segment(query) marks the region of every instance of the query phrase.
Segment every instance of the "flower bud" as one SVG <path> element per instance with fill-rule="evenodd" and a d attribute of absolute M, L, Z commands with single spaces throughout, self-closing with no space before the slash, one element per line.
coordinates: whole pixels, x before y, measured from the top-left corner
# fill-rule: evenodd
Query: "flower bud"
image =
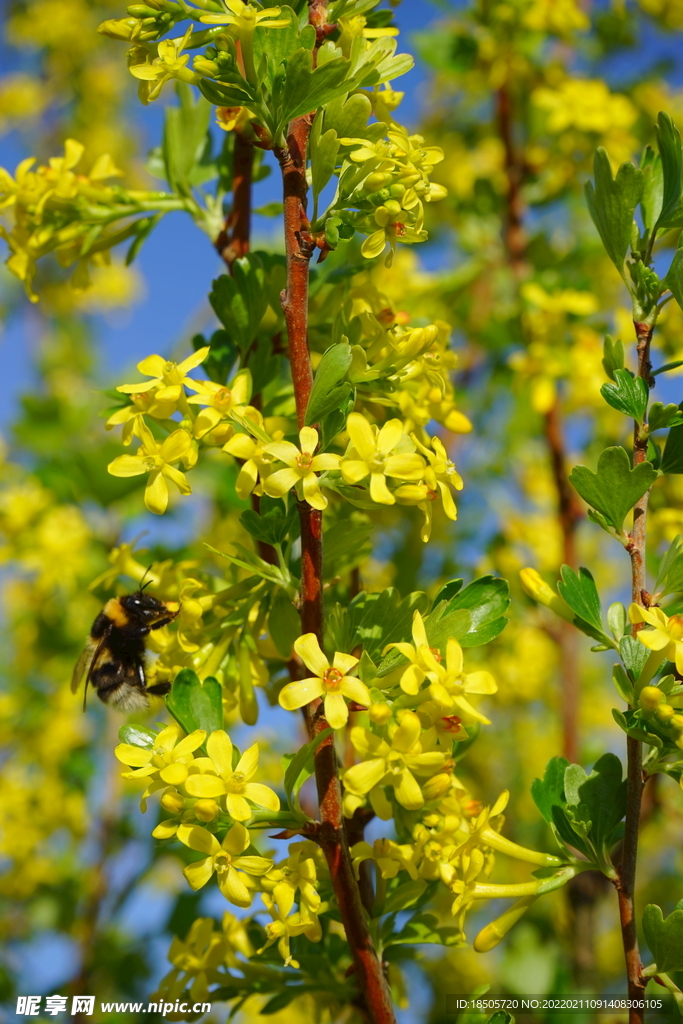
<path fill-rule="evenodd" d="M 128 18 L 110 19 L 105 21 L 98 26 L 97 32 L 116 40 L 130 41 L 133 37 L 133 32 L 138 24 L 138 20 L 132 16 Z"/>
<path fill-rule="evenodd" d="M 384 725 L 391 719 L 392 715 L 390 706 L 385 702 L 378 702 L 370 705 L 369 710 L 369 716 L 371 721 L 377 725 Z"/>
<path fill-rule="evenodd" d="M 214 799 L 204 798 L 196 801 L 193 808 L 195 815 L 199 820 L 207 822 L 213 820 L 218 814 L 220 810 L 219 806 Z"/>
<path fill-rule="evenodd" d="M 520 571 L 520 582 L 526 594 L 539 603 L 549 608 L 556 614 L 567 621 L 572 622 L 575 616 L 565 601 L 556 594 L 535 569 L 531 568 L 525 568 Z"/>
<path fill-rule="evenodd" d="M 389 199 L 385 204 L 385 206 L 390 215 L 394 216 L 398 216 L 401 212 L 401 205 L 394 199 Z"/>
<path fill-rule="evenodd" d="M 675 715 L 675 710 L 669 703 L 660 703 L 656 710 L 656 717 L 665 724 L 668 724 Z"/>
<path fill-rule="evenodd" d="M 369 193 L 382 189 L 391 179 L 391 175 L 386 172 L 376 171 L 369 175 L 364 182 L 364 189 Z"/>
<path fill-rule="evenodd" d="M 669 725 L 673 728 L 679 731 L 683 731 L 683 714 L 676 713 L 669 719 Z"/>
<path fill-rule="evenodd" d="M 653 711 L 657 709 L 664 699 L 664 694 L 658 687 L 649 685 L 642 688 L 640 695 L 640 704 L 643 709 L 649 711 Z"/>
<path fill-rule="evenodd" d="M 440 773 L 427 780 L 421 787 L 424 796 L 426 800 L 438 799 L 444 796 L 448 792 L 451 782 L 451 778 L 449 774 Z"/>
<path fill-rule="evenodd" d="M 160 802 L 162 807 L 171 813 L 178 814 L 182 812 L 185 806 L 184 799 L 181 794 L 174 790 L 169 790 L 162 795 Z"/>

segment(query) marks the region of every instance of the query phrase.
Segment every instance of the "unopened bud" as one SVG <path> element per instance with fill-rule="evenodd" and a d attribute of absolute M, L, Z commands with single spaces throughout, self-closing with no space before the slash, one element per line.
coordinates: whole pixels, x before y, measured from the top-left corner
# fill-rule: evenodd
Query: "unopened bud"
<path fill-rule="evenodd" d="M 162 807 L 171 813 L 178 814 L 182 812 L 184 808 L 184 798 L 177 791 L 169 791 L 164 793 L 160 801 Z"/>
<path fill-rule="evenodd" d="M 567 621 L 572 622 L 575 616 L 573 612 L 562 598 L 560 598 L 544 580 L 534 568 L 525 568 L 520 571 L 520 582 L 526 594 L 539 603 L 549 608 L 556 614 Z"/>
<path fill-rule="evenodd" d="M 378 702 L 370 705 L 369 710 L 369 716 L 371 721 L 377 725 L 384 725 L 391 719 L 392 715 L 390 706 L 385 702 Z"/>
<path fill-rule="evenodd" d="M 391 175 L 386 172 L 376 171 L 368 176 L 364 183 L 364 187 L 367 192 L 374 192 L 384 187 L 391 179 Z"/>
<path fill-rule="evenodd" d="M 642 708 L 648 711 L 653 711 L 657 709 L 664 699 L 664 694 L 658 687 L 649 685 L 642 688 L 640 695 L 640 703 Z"/>
<path fill-rule="evenodd" d="M 675 730 L 683 731 L 683 715 L 679 713 L 675 713 L 670 719 L 669 723 Z"/>
<path fill-rule="evenodd" d="M 426 800 L 438 799 L 444 796 L 448 792 L 451 782 L 451 777 L 447 774 L 439 773 L 428 780 L 422 787 L 423 794 Z"/>
<path fill-rule="evenodd" d="M 220 809 L 217 803 L 214 799 L 204 798 L 196 801 L 193 807 L 195 815 L 199 820 L 207 822 L 213 820 L 218 814 Z"/>
<path fill-rule="evenodd" d="M 675 709 L 669 703 L 660 703 L 656 711 L 656 717 L 665 724 L 669 723 L 675 715 Z"/>

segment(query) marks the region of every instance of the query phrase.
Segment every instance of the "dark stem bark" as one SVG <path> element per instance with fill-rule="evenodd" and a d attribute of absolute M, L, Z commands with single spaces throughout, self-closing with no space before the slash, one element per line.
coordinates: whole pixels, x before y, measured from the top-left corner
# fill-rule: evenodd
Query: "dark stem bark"
<path fill-rule="evenodd" d="M 370 1024 L 396 1024 L 389 987 L 371 937 L 358 883 L 354 874 L 342 806 L 342 793 L 334 741 L 331 735 L 318 748 L 315 755 L 315 772 L 319 804 L 320 826 L 317 838 L 325 855 L 353 962 L 353 969 L 363 1001 L 363 1009 Z M 308 232 L 306 166 L 306 153 L 311 120 L 303 116 L 290 124 L 286 148 L 275 150 L 282 172 L 287 281 L 287 286 L 281 298 L 288 336 L 289 353 L 299 428 L 303 427 L 313 379 L 308 346 L 308 287 L 309 263 L 314 247 Z M 323 641 L 322 514 L 300 500 L 298 504 L 301 526 L 302 566 L 301 609 L 302 632 L 314 632 L 322 648 Z M 313 737 L 328 727 L 321 702 L 318 698 L 303 709 L 309 735 Z"/>
<path fill-rule="evenodd" d="M 628 984 L 629 997 L 634 1000 L 642 999 L 645 987 L 637 938 L 635 910 L 635 891 L 639 832 L 644 782 L 642 764 L 642 743 L 627 736 L 627 803 L 624 835 L 616 885 Z M 634 506 L 632 527 L 628 548 L 631 560 L 632 586 L 632 601 L 643 607 L 646 588 L 646 574 L 645 570 L 647 514 L 649 491 Z M 650 348 L 654 326 L 634 321 L 639 376 L 649 385 L 651 380 Z M 640 437 L 639 425 L 634 423 L 633 465 L 641 464 L 647 457 L 647 440 Z M 629 1012 L 629 1024 L 642 1024 L 644 1017 L 643 1009 L 633 1008 Z M 640 628 L 640 624 L 634 624 L 631 629 L 634 637 Z"/>
<path fill-rule="evenodd" d="M 225 224 L 215 241 L 216 248 L 230 271 L 235 260 L 247 254 L 250 247 L 250 239 L 252 194 L 253 145 L 238 131 L 234 131 L 233 169 L 233 197 L 232 208 L 226 219 Z"/>

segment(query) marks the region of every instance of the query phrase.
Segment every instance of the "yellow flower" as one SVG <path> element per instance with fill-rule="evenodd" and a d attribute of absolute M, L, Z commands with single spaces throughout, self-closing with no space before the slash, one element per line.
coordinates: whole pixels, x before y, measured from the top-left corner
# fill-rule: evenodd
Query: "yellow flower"
<path fill-rule="evenodd" d="M 432 682 L 429 688 L 430 697 L 444 708 L 458 707 L 476 720 L 485 724 L 490 724 L 489 720 L 472 706 L 462 694 L 492 694 L 497 692 L 497 685 L 491 673 L 484 670 L 467 673 L 463 672 L 464 662 L 462 648 L 456 639 L 451 637 L 447 641 L 446 664 L 437 666 L 437 679 Z"/>
<path fill-rule="evenodd" d="M 297 889 L 300 894 L 300 900 L 314 915 L 320 909 L 321 899 L 316 889 L 317 875 L 315 861 L 311 855 L 315 848 L 311 841 L 292 843 L 289 848 L 289 857 L 270 872 L 263 880 L 264 887 L 272 888 L 272 894 L 279 912 L 285 917 L 292 909 Z"/>
<path fill-rule="evenodd" d="M 130 445 L 136 426 L 139 422 L 138 417 L 145 414 L 160 420 L 171 418 L 176 408 L 176 403 L 172 401 L 159 401 L 156 396 L 157 389 L 150 388 L 150 390 L 133 394 L 131 404 L 118 409 L 107 419 L 105 426 L 108 431 L 118 425 L 123 425 L 122 442 L 125 446 Z"/>
<path fill-rule="evenodd" d="M 291 488 L 296 487 L 298 496 L 304 498 L 314 509 L 321 510 L 326 508 L 328 503 L 321 491 L 317 473 L 337 469 L 341 460 L 340 456 L 329 453 L 314 455 L 318 442 L 318 432 L 313 428 L 304 426 L 299 433 L 301 450 L 289 441 L 276 441 L 264 446 L 263 451 L 267 454 L 273 455 L 288 467 L 271 473 L 264 483 L 264 490 L 270 497 L 283 497 Z"/>
<path fill-rule="evenodd" d="M 348 708 L 343 697 L 365 706 L 371 703 L 370 693 L 363 682 L 347 674 L 355 668 L 359 659 L 345 653 L 335 652 L 332 665 L 321 650 L 315 633 L 306 633 L 294 642 L 294 649 L 304 663 L 316 676 L 288 683 L 280 692 L 279 703 L 286 710 L 296 710 L 318 698 L 324 698 L 324 712 L 329 725 L 334 729 L 342 728 L 348 722 Z"/>
<path fill-rule="evenodd" d="M 222 450 L 243 461 L 235 485 L 236 494 L 243 500 L 247 500 L 252 492 L 262 493 L 262 487 L 258 486 L 260 477 L 263 482 L 272 471 L 272 467 L 276 460 L 275 456 L 265 451 L 265 445 L 272 442 L 253 438 L 245 433 L 238 433 L 223 446 Z M 282 436 L 282 431 L 277 431 L 273 436 L 273 440 L 280 440 Z"/>
<path fill-rule="evenodd" d="M 435 683 L 438 679 L 440 656 L 438 649 L 429 646 L 424 623 L 420 612 L 416 610 L 413 617 L 412 632 L 413 645 L 403 642 L 391 643 L 385 647 L 383 654 L 394 648 L 411 663 L 408 667 L 400 671 L 400 687 L 405 693 L 413 695 L 417 694 L 426 677 Z"/>
<path fill-rule="evenodd" d="M 272 860 L 258 856 L 241 856 L 250 844 L 249 832 L 242 824 L 236 823 L 228 830 L 221 845 L 215 836 L 202 827 L 195 825 L 181 825 L 178 829 L 177 838 L 190 849 L 207 854 L 202 860 L 189 864 L 182 871 L 192 889 L 196 891 L 206 884 L 216 872 L 220 892 L 231 903 L 246 908 L 251 905 L 252 896 L 246 884 L 244 875 L 262 876 L 272 868 Z"/>
<path fill-rule="evenodd" d="M 668 616 L 661 608 L 654 607 L 647 610 L 634 603 L 629 607 L 629 618 L 632 623 L 646 623 L 654 628 L 650 630 L 640 630 L 637 634 L 638 640 L 653 652 L 661 652 L 662 657 L 674 662 L 678 673 L 683 673 L 683 616 L 679 615 Z"/>
<path fill-rule="evenodd" d="M 173 463 L 188 455 L 192 446 L 192 440 L 188 431 L 181 429 L 175 430 L 160 444 L 156 441 L 144 422 L 140 421 L 137 428 L 142 443 L 134 455 L 122 455 L 114 459 L 108 466 L 108 473 L 118 477 L 131 477 L 148 473 L 149 477 L 145 490 L 144 504 L 153 513 L 162 514 L 166 511 L 169 496 L 167 480 L 171 480 L 183 495 L 191 494 L 191 488 L 182 472 L 173 467 Z"/>
<path fill-rule="evenodd" d="M 237 821 L 247 820 L 254 814 L 248 800 L 257 805 L 275 811 L 279 810 L 280 802 L 276 794 L 266 786 L 250 781 L 255 774 L 258 766 L 259 749 L 256 743 L 242 755 L 233 771 L 232 763 L 233 745 L 226 732 L 221 729 L 210 734 L 207 743 L 207 752 L 215 767 L 219 777 L 208 774 L 194 775 L 188 778 L 185 787 L 188 794 L 201 798 L 213 798 L 225 795 L 225 803 L 228 814 Z"/>
<path fill-rule="evenodd" d="M 186 376 L 188 372 L 201 364 L 210 352 L 210 346 L 205 346 L 194 353 L 179 364 L 165 359 L 159 355 L 150 355 L 137 364 L 137 369 L 145 375 L 153 378 L 152 380 L 135 384 L 125 384 L 117 387 L 117 391 L 127 394 L 136 394 L 148 392 L 152 389 L 156 389 L 154 396 L 157 402 L 178 402 L 183 392 L 183 385 L 192 386 L 197 382 Z"/>
<path fill-rule="evenodd" d="M 385 838 L 376 839 L 372 846 L 366 841 L 357 842 L 351 849 L 354 868 L 357 878 L 359 874 L 359 866 L 364 860 L 372 859 L 377 865 L 383 878 L 387 879 L 395 877 L 400 870 L 406 870 L 414 881 L 419 877 L 415 865 L 415 848 L 410 844 L 400 845 L 393 841 Z"/>
<path fill-rule="evenodd" d="M 340 466 L 343 479 L 350 484 L 357 484 L 369 477 L 370 498 L 378 504 L 395 504 L 395 499 L 387 485 L 386 476 L 404 480 L 419 480 L 424 476 L 425 464 L 421 456 L 415 453 L 405 452 L 406 442 L 410 443 L 400 419 L 393 419 L 386 422 L 379 431 L 371 426 L 363 414 L 353 412 L 348 416 L 346 426 L 353 446 L 342 459 Z"/>
<path fill-rule="evenodd" d="M 253 84 L 257 83 L 257 73 L 254 62 L 253 41 L 256 28 L 260 24 L 264 29 L 283 28 L 290 24 L 289 18 L 278 18 L 281 12 L 279 7 L 258 8 L 241 0 L 224 0 L 226 14 L 205 14 L 199 20 L 206 24 L 234 26 L 241 45 L 242 57 L 246 79 Z"/>
<path fill-rule="evenodd" d="M 463 489 L 463 482 L 455 467 L 454 463 L 450 460 L 443 444 L 438 437 L 431 437 L 432 451 L 420 443 L 416 436 L 412 435 L 416 445 L 428 461 L 428 465 L 424 475 L 425 482 L 431 491 L 439 491 L 445 513 L 452 521 L 457 519 L 457 510 L 450 490 L 451 486 L 458 490 Z"/>
<path fill-rule="evenodd" d="M 355 726 L 351 731 L 351 740 L 355 748 L 365 759 L 347 770 L 344 775 L 344 787 L 356 796 L 363 796 L 378 786 L 390 785 L 394 788 L 397 801 L 408 810 L 417 810 L 424 805 L 425 799 L 415 775 L 433 775 L 445 765 L 446 757 L 441 751 L 423 751 L 420 743 L 421 725 L 419 718 L 414 712 L 406 710 L 402 713 L 399 726 L 389 728 L 391 739 L 390 743 L 366 729 Z"/>
<path fill-rule="evenodd" d="M 273 898 L 266 893 L 262 893 L 261 898 L 273 921 L 265 926 L 267 941 L 261 949 L 256 952 L 260 953 L 276 942 L 285 966 L 299 968 L 299 962 L 292 958 L 290 948 L 290 937 L 304 934 L 311 942 L 319 942 L 322 937 L 322 928 L 316 915 L 302 901 L 299 911 L 288 916 L 281 911 Z"/>
<path fill-rule="evenodd" d="M 180 740 L 180 727 L 176 724 L 172 724 L 161 731 L 157 736 L 154 747 L 150 749 L 143 748 L 126 743 L 121 743 L 115 748 L 114 753 L 118 760 L 136 770 L 124 773 L 122 777 L 128 779 L 156 775 L 167 785 L 177 786 L 183 784 L 188 776 L 187 764 L 193 760 L 193 751 L 199 748 L 204 741 L 206 734 L 204 730 L 197 730 Z"/>
<path fill-rule="evenodd" d="M 383 37 L 393 37 L 398 36 L 399 32 L 398 28 L 388 26 L 384 27 L 372 28 L 367 27 L 367 19 L 362 15 L 342 15 L 337 21 L 340 33 L 336 43 L 340 48 L 345 56 L 349 57 L 354 40 L 358 38 L 371 39 Z"/>
<path fill-rule="evenodd" d="M 143 83 L 155 83 L 154 85 L 141 84 L 138 95 L 144 104 L 158 97 L 165 83 L 172 79 L 177 79 L 195 85 L 200 76 L 186 67 L 190 54 L 181 54 L 187 44 L 192 31 L 191 25 L 183 38 L 163 40 L 157 43 L 157 56 L 149 61 L 150 52 L 143 48 L 137 48 L 131 51 L 133 60 L 141 51 L 146 58 L 144 62 L 132 63 L 128 66 L 130 73 Z"/>
<path fill-rule="evenodd" d="M 185 383 L 189 388 L 198 393 L 188 398 L 188 404 L 197 404 L 206 406 L 198 415 L 193 428 L 195 437 L 200 438 L 216 427 L 221 420 L 229 416 L 234 411 L 243 415 L 252 391 L 252 378 L 250 369 L 245 369 L 238 372 L 230 385 L 221 385 L 212 381 L 196 381 L 188 379 Z"/>

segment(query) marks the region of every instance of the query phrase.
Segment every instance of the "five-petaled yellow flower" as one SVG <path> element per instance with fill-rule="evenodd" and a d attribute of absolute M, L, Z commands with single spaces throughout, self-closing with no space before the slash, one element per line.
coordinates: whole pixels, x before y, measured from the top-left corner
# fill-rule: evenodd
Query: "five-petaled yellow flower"
<path fill-rule="evenodd" d="M 650 630 L 640 630 L 637 634 L 638 641 L 651 650 L 663 652 L 663 656 L 674 662 L 679 673 L 683 673 L 683 615 L 667 616 L 665 612 L 660 608 L 655 607 L 647 609 L 633 603 L 629 609 L 629 616 L 631 623 L 646 623 L 654 628 Z"/>
<path fill-rule="evenodd" d="M 228 814 L 237 821 L 249 820 L 253 812 L 248 801 L 274 811 L 279 810 L 280 804 L 278 797 L 271 789 L 264 785 L 250 781 L 255 774 L 258 766 L 259 751 L 258 744 L 252 745 L 241 757 L 234 769 L 232 764 L 233 744 L 225 731 L 220 730 L 212 732 L 207 742 L 206 750 L 218 773 L 218 777 L 207 773 L 194 775 L 187 779 L 185 788 L 189 795 L 200 798 L 213 798 L 225 795 L 225 803 Z"/>
<path fill-rule="evenodd" d="M 412 695 L 417 694 L 422 684 L 426 678 L 433 682 L 438 681 L 438 672 L 441 656 L 439 650 L 430 648 L 423 619 L 420 612 L 416 610 L 413 617 L 412 632 L 413 645 L 406 642 L 397 642 L 387 645 L 383 654 L 394 648 L 411 663 L 401 671 L 400 686 L 405 693 Z"/>
<path fill-rule="evenodd" d="M 406 809 L 417 810 L 424 805 L 425 799 L 415 775 L 433 775 L 444 766 L 446 758 L 442 751 L 423 751 L 420 742 L 422 727 L 418 716 L 409 709 L 402 713 L 399 726 L 390 729 L 391 739 L 390 743 L 366 729 L 355 726 L 351 731 L 351 741 L 356 749 L 366 760 L 349 768 L 344 775 L 344 786 L 350 792 L 359 796 L 365 795 L 379 785 L 390 785 L 394 788 L 397 801 Z"/>
<path fill-rule="evenodd" d="M 190 55 L 182 53 L 188 42 L 193 29 L 190 25 L 183 38 L 160 40 L 157 45 L 157 56 L 150 61 L 129 64 L 129 72 L 141 82 L 156 84 L 141 85 L 139 89 L 139 97 L 144 104 L 158 97 L 165 83 L 174 78 L 190 83 L 196 83 L 199 79 L 198 75 L 186 67 Z M 137 51 L 132 50 L 133 60 Z"/>
<path fill-rule="evenodd" d="M 419 455 L 409 450 L 412 446 L 409 438 L 404 434 L 402 421 L 398 419 L 389 420 L 377 431 L 361 413 L 352 412 L 347 419 L 347 430 L 353 446 L 342 460 L 340 467 L 343 479 L 350 484 L 357 484 L 369 477 L 369 488 L 371 500 L 380 504 L 394 504 L 396 500 L 387 485 L 387 476 L 406 481 L 418 481 L 425 475 L 425 460 Z"/>
<path fill-rule="evenodd" d="M 463 673 L 464 663 L 462 648 L 456 639 L 451 637 L 447 642 L 446 659 L 445 665 L 434 662 L 437 679 L 429 687 L 430 696 L 444 708 L 457 707 L 483 724 L 490 724 L 489 720 L 472 706 L 463 695 L 467 693 L 486 695 L 497 693 L 497 685 L 491 673 L 485 670 L 480 670 L 469 673 Z"/>
<path fill-rule="evenodd" d="M 258 856 L 241 856 L 250 844 L 249 832 L 242 824 L 236 823 L 228 830 L 221 845 L 215 836 L 202 827 L 195 825 L 181 825 L 177 832 L 178 839 L 191 849 L 207 854 L 204 859 L 188 865 L 182 871 L 192 889 L 196 891 L 206 884 L 216 872 L 220 892 L 229 902 L 245 908 L 251 905 L 252 896 L 244 881 L 244 874 L 260 876 L 272 869 L 272 860 Z"/>
<path fill-rule="evenodd" d="M 345 697 L 366 707 L 371 703 L 369 691 L 363 682 L 349 674 L 358 663 L 359 659 L 341 652 L 336 652 L 331 665 L 322 651 L 314 633 L 306 633 L 294 642 L 294 649 L 304 663 L 315 675 L 306 679 L 287 683 L 278 696 L 280 705 L 287 710 L 296 710 L 318 698 L 323 698 L 325 718 L 333 729 L 342 728 L 348 721 L 348 708 Z"/>
<path fill-rule="evenodd" d="M 318 442 L 318 433 L 313 427 L 303 427 L 299 433 L 301 450 L 289 441 L 275 441 L 262 447 L 264 452 L 274 456 L 285 464 L 287 468 L 276 471 L 268 476 L 264 484 L 264 490 L 270 497 L 282 497 L 291 489 L 296 487 L 298 496 L 304 498 L 314 509 L 321 510 L 326 509 L 328 502 L 321 490 L 317 473 L 337 469 L 341 460 L 340 456 L 329 453 L 314 455 Z"/>
<path fill-rule="evenodd" d="M 189 379 L 185 380 L 186 386 L 198 393 L 188 398 L 188 404 L 197 404 L 205 406 L 198 415 L 193 428 L 195 437 L 200 438 L 217 426 L 219 422 L 233 412 L 244 413 L 246 405 L 251 397 L 252 387 L 252 378 L 250 369 L 245 369 L 238 372 L 230 385 L 222 385 L 212 381 L 196 381 Z"/>
<path fill-rule="evenodd" d="M 167 480 L 175 484 L 182 495 L 191 494 L 191 488 L 184 474 L 171 464 L 188 455 L 192 446 L 192 439 L 188 431 L 181 428 L 174 431 L 159 445 L 148 428 L 140 418 L 136 428 L 142 442 L 134 455 L 120 455 L 108 465 L 109 474 L 119 477 L 131 477 L 148 473 L 149 477 L 145 490 L 144 504 L 153 513 L 162 514 L 167 510 L 169 494 Z"/>
<path fill-rule="evenodd" d="M 197 383 L 187 376 L 188 372 L 201 364 L 209 353 L 210 347 L 206 345 L 178 364 L 156 354 L 147 357 L 137 364 L 137 369 L 145 375 L 154 379 L 134 384 L 125 384 L 117 387 L 117 391 L 127 394 L 143 393 L 155 389 L 154 397 L 157 402 L 178 402 L 183 392 L 183 385 L 193 386 Z"/>

